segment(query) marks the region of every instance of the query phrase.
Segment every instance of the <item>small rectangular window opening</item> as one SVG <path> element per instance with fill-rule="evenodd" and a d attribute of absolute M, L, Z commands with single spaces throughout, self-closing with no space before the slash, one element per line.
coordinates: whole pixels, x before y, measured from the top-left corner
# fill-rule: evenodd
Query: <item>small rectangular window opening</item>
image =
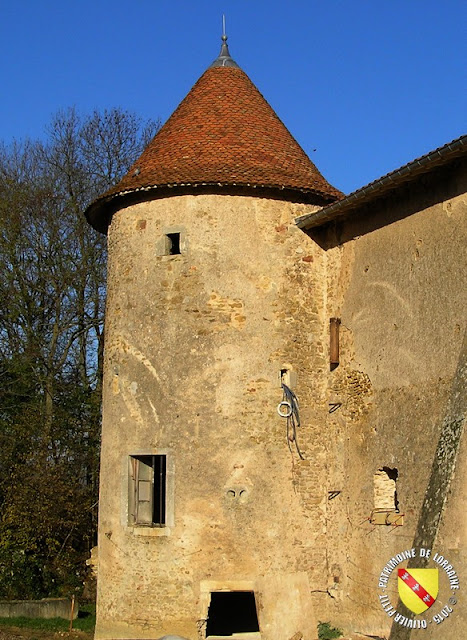
<path fill-rule="evenodd" d="M 130 456 L 129 501 L 129 523 L 138 526 L 155 526 L 162 527 L 166 526 L 167 455 L 142 455 L 140 456 Z"/>
<path fill-rule="evenodd" d="M 332 317 L 334 318 L 330 318 L 330 370 L 332 371 L 339 366 L 339 329 L 341 322 L 340 318 Z"/>
<path fill-rule="evenodd" d="M 181 254 L 180 239 L 180 233 L 167 233 L 168 245 L 168 255 L 177 255 Z"/>

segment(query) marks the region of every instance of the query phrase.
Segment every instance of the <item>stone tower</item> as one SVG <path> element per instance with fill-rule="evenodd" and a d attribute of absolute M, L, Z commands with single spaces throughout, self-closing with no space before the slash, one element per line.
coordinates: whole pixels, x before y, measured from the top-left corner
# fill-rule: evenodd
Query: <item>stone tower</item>
<path fill-rule="evenodd" d="M 90 206 L 86 217 L 97 230 L 108 233 L 109 254 L 103 410 L 97 638 L 158 638 L 172 633 L 192 639 L 247 633 L 264 640 L 287 640 L 296 633 L 314 638 L 316 626 L 312 592 L 326 591 L 328 570 L 324 535 L 326 455 L 323 372 L 328 369 L 324 251 L 293 223 L 295 218 L 339 199 L 341 194 L 326 181 L 229 53 L 224 35 L 220 55 L 205 72 L 120 183 Z M 287 416 L 295 397 L 300 401 L 300 416 L 279 417 L 277 409 L 289 389 L 293 394 L 280 409 Z"/>

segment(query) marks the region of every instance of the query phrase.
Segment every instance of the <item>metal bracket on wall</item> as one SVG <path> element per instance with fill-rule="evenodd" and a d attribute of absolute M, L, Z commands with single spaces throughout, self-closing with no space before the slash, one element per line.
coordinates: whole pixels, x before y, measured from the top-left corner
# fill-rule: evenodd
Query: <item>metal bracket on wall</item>
<path fill-rule="evenodd" d="M 370 523 L 374 525 L 398 526 L 402 526 L 403 522 L 404 514 L 398 512 L 394 510 L 373 510 L 369 519 Z"/>

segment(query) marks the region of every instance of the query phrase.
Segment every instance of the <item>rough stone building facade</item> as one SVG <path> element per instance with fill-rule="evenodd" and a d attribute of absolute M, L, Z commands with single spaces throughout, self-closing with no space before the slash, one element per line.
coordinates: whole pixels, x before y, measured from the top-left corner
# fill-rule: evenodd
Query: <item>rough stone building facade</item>
<path fill-rule="evenodd" d="M 466 585 L 465 446 L 461 441 L 465 396 L 466 222 L 466 138 L 456 141 L 345 198 L 318 171 L 231 56 L 224 41 L 219 59 L 206 71 L 119 185 L 92 204 L 86 215 L 96 229 L 108 233 L 109 253 L 103 415 L 97 639 L 156 638 L 171 634 L 194 640 L 241 635 L 264 640 L 314 640 L 318 620 L 371 636 L 409 632 L 383 609 L 378 582 L 382 568 L 395 554 L 413 547 L 433 547 L 449 559 Z M 443 638 L 460 638 L 462 610 L 455 607 L 443 624 Z M 411 632 L 413 637 L 437 638 L 435 625 Z M 440 570 L 441 602 L 447 601 L 447 573 Z M 400 611 L 395 577 L 386 591 Z"/>

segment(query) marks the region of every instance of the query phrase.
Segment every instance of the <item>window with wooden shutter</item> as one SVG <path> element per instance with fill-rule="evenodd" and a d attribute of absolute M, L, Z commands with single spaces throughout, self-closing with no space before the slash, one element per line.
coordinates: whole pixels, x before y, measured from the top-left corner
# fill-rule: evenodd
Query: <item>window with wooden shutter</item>
<path fill-rule="evenodd" d="M 164 527 L 166 523 L 166 505 L 167 471 L 166 455 L 132 455 L 129 459 L 129 523 L 138 526 L 154 526 Z"/>

